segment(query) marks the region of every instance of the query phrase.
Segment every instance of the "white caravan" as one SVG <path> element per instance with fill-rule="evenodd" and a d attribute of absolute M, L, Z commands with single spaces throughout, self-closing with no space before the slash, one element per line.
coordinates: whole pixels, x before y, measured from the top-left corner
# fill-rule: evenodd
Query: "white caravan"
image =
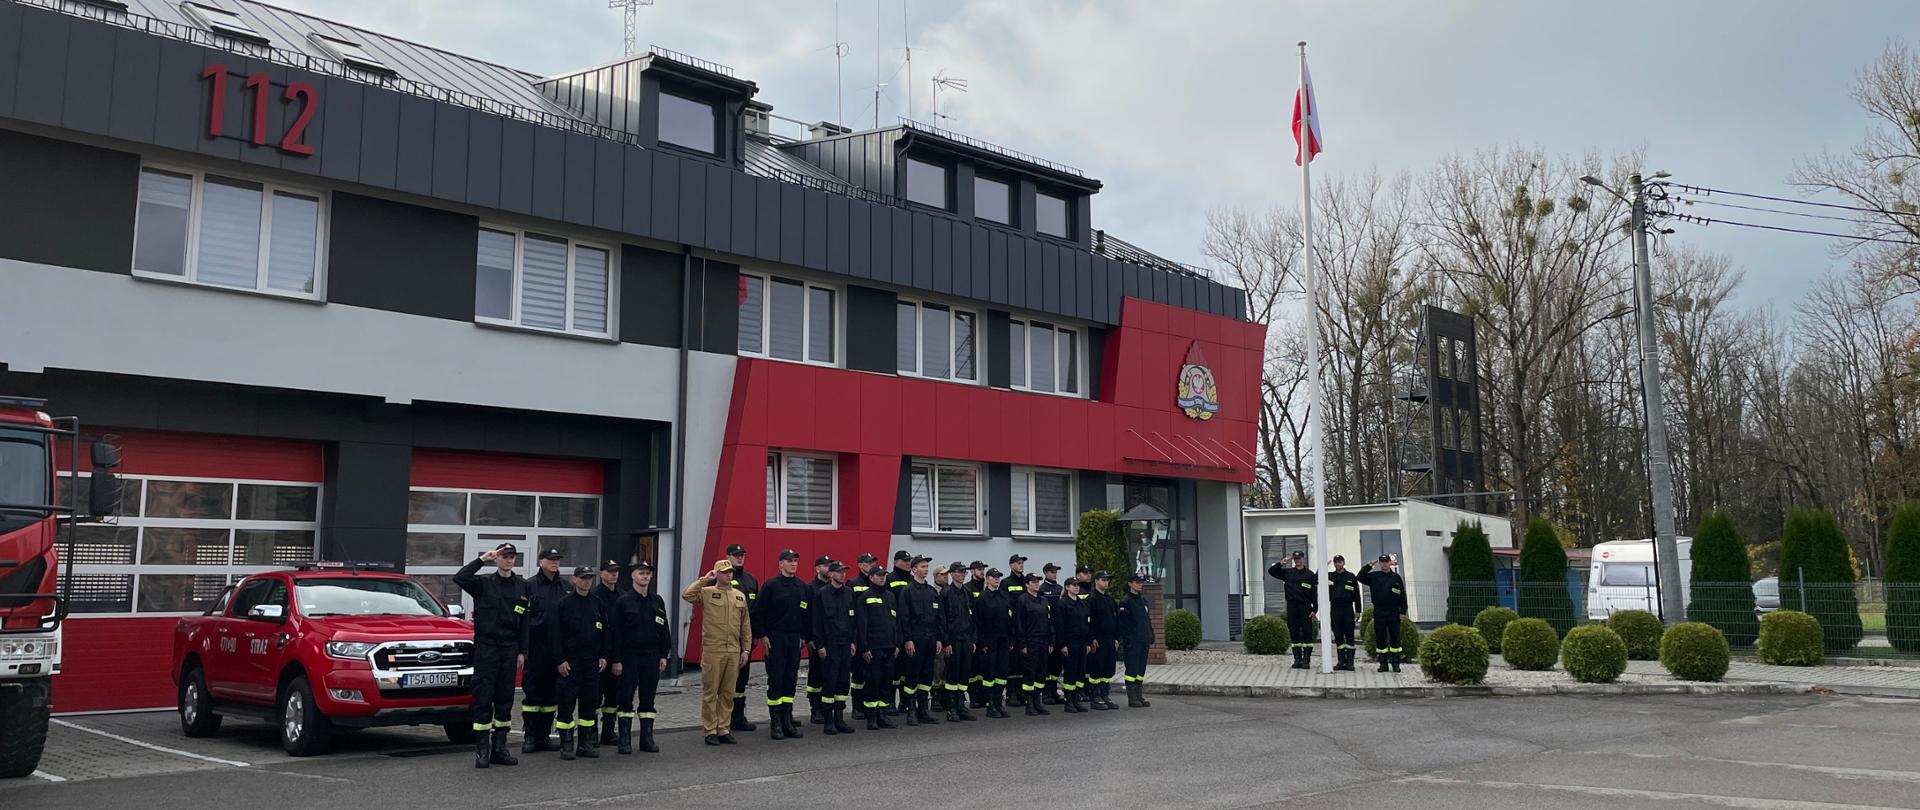
<path fill-rule="evenodd" d="M 1624 610 L 1643 610 L 1659 614 L 1659 599 L 1656 587 L 1654 543 L 1651 539 L 1603 542 L 1593 547 L 1587 593 L 1587 616 L 1593 620 L 1605 620 L 1613 613 Z M 1692 537 L 1677 537 L 1680 594 L 1684 605 L 1690 597 L 1691 559 L 1690 553 Z"/>

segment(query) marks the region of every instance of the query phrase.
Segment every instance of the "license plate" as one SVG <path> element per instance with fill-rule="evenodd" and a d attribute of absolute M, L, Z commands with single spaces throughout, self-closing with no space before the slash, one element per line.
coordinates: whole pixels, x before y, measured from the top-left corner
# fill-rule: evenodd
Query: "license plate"
<path fill-rule="evenodd" d="M 416 673 L 401 676 L 401 688 L 407 688 L 446 686 L 460 686 L 460 676 L 456 673 Z"/>

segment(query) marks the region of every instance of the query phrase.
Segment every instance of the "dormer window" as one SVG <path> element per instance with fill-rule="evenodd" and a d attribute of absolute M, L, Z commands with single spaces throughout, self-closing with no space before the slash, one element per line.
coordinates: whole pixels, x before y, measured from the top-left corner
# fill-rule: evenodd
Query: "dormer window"
<path fill-rule="evenodd" d="M 364 71 L 396 77 L 397 72 L 374 56 L 361 45 L 347 40 L 312 33 L 308 38 L 319 48 L 333 58 L 350 67 Z"/>
<path fill-rule="evenodd" d="M 974 188 L 974 216 L 978 219 L 1005 225 L 1012 225 L 1011 188 L 1007 183 L 981 176 L 976 176 Z"/>
<path fill-rule="evenodd" d="M 717 154 L 716 141 L 717 130 L 715 107 L 710 103 L 663 91 L 659 94 L 659 122 L 658 141 L 708 154 Z"/>
<path fill-rule="evenodd" d="M 215 7 L 196 3 L 184 3 L 181 7 L 185 14 L 208 31 L 244 41 L 264 45 L 270 44 L 270 40 L 250 27 L 241 16 L 236 13 Z"/>
<path fill-rule="evenodd" d="M 911 202 L 944 210 L 949 209 L 949 170 L 942 165 L 907 157 L 907 199 Z"/>
<path fill-rule="evenodd" d="M 1036 194 L 1035 212 L 1036 216 L 1036 227 L 1039 233 L 1060 238 L 1071 238 L 1069 226 L 1069 202 L 1064 198 L 1041 192 Z"/>

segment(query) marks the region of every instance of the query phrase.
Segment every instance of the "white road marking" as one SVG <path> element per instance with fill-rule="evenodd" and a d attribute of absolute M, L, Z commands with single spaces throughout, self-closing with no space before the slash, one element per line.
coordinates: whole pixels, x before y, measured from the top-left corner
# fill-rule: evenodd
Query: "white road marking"
<path fill-rule="evenodd" d="M 63 782 L 68 781 L 66 778 L 44 772 L 45 771 L 36 770 L 30 775 L 51 782 Z"/>
<path fill-rule="evenodd" d="M 1895 781 L 1920 782 L 1920 772 L 1908 771 L 1824 766 L 1794 763 L 1753 761 L 1700 756 L 1685 754 L 1665 754 L 1638 752 L 1611 752 L 1603 751 L 1560 751 L 1560 755 L 1605 756 L 1616 756 L 1640 759 L 1670 759 L 1747 766 L 1770 769 L 1784 769 L 1811 772 L 1853 779 L 1879 779 Z"/>
<path fill-rule="evenodd" d="M 1413 776 L 1395 781 L 1402 783 L 1420 783 L 1459 786 L 1496 788 L 1520 791 L 1541 791 L 1578 794 L 1605 798 L 1695 802 L 1749 810 L 1892 810 L 1883 806 L 1718 795 L 1636 789 L 1471 780 L 1429 776 Z"/>
<path fill-rule="evenodd" d="M 250 763 L 213 757 L 172 748 L 156 745 L 132 738 L 96 729 L 89 728 L 64 720 L 56 718 L 50 722 L 64 727 L 112 739 L 152 750 L 198 760 L 237 767 L 250 767 Z"/>

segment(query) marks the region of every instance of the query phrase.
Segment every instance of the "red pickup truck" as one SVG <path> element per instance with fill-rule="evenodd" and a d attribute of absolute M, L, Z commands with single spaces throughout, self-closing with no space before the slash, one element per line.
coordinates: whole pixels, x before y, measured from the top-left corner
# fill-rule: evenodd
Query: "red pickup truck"
<path fill-rule="evenodd" d="M 278 723 L 283 748 L 294 757 L 326 752 L 335 728 L 441 724 L 451 742 L 471 741 L 469 682 L 472 676 L 472 626 L 419 585 L 404 576 L 334 563 L 314 563 L 291 570 L 254 574 L 228 589 L 204 615 L 182 618 L 175 629 L 173 665 L 181 727 L 189 738 L 217 733 L 224 715 L 250 716 Z"/>

